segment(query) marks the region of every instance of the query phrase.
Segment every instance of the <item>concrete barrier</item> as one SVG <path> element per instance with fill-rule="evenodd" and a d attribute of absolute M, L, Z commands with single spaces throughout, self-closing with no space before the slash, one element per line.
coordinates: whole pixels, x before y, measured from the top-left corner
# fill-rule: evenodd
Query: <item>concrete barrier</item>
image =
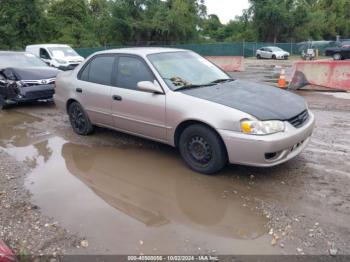
<path fill-rule="evenodd" d="M 9 247 L 7 247 L 5 243 L 1 240 L 0 241 L 0 262 L 13 262 L 17 261 L 15 256 L 14 254 Z"/>
<path fill-rule="evenodd" d="M 243 71 L 245 70 L 244 63 L 244 57 L 238 56 L 207 56 L 206 59 L 207 59 L 218 66 L 219 67 L 223 70 L 227 72 Z"/>
<path fill-rule="evenodd" d="M 350 61 L 332 61 L 329 60 L 325 61 L 299 61 L 294 63 L 292 77 L 289 86 L 290 89 L 297 89 L 301 88 L 306 85 L 315 85 L 330 88 L 350 91 Z"/>

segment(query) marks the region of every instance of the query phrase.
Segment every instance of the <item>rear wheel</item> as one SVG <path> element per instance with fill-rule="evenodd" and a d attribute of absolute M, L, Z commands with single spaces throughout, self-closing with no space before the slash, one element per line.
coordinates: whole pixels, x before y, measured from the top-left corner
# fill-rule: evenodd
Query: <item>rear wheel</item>
<path fill-rule="evenodd" d="M 68 112 L 68 113 L 70 121 L 72 127 L 75 132 L 76 133 L 80 135 L 88 135 L 93 132 L 93 127 L 87 115 L 81 105 L 77 102 L 73 102 L 69 105 Z"/>
<path fill-rule="evenodd" d="M 341 54 L 340 53 L 336 53 L 333 55 L 333 59 L 336 60 L 341 60 L 342 58 Z"/>
<path fill-rule="evenodd" d="M 272 59 L 275 60 L 276 60 L 276 55 L 272 55 Z"/>
<path fill-rule="evenodd" d="M 189 167 L 195 171 L 205 174 L 213 174 L 221 170 L 227 163 L 227 156 L 225 147 L 221 139 L 217 134 L 217 133 L 210 128 L 200 124 L 196 124 L 188 127 L 183 131 L 180 137 L 179 146 L 180 152 L 182 157 Z"/>

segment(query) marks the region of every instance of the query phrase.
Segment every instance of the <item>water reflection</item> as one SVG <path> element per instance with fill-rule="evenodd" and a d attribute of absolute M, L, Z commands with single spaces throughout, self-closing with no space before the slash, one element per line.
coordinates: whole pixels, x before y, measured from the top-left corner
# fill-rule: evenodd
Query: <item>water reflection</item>
<path fill-rule="evenodd" d="M 235 238 L 248 239 L 255 238 L 264 232 L 264 225 L 266 221 L 249 208 L 245 207 L 241 198 L 222 199 L 222 194 L 228 186 L 223 181 L 213 177 L 199 177 L 182 164 L 174 154 L 165 150 L 146 150 L 127 148 L 90 147 L 67 143 L 62 146 L 62 154 L 69 172 L 81 180 L 110 205 L 148 226 L 157 226 L 168 223 L 171 221 L 188 225 L 216 234 Z"/>
<path fill-rule="evenodd" d="M 258 238 L 266 232 L 265 225 L 267 221 L 257 212 L 253 203 L 247 203 L 238 195 L 232 194 L 232 186 L 228 177 L 203 176 L 193 172 L 185 166 L 175 151 L 165 147 L 158 149 L 145 149 L 127 145 L 116 147 L 77 145 L 36 129 L 34 125 L 39 119 L 12 112 L 8 114 L 0 114 L 1 131 L 0 136 L 0 146 L 9 154 L 30 166 L 31 170 L 26 181 L 26 185 L 33 195 L 34 200 L 45 214 L 53 217 L 71 230 L 85 234 L 97 245 L 103 245 L 112 250 L 134 252 L 132 243 L 139 238 L 148 239 L 164 251 L 176 253 L 185 236 L 192 236 L 198 243 L 203 241 L 214 246 L 219 240 L 221 249 L 230 251 L 232 243 L 243 252 L 252 253 L 243 240 L 254 239 L 255 250 L 260 254 L 265 252 L 264 239 Z M 154 254 L 152 247 L 147 248 Z"/>
<path fill-rule="evenodd" d="M 0 147 L 6 148 L 7 153 L 16 152 L 17 157 L 31 168 L 33 169 L 38 166 L 40 161 L 47 162 L 52 154 L 52 150 L 48 144 L 48 139 L 53 137 L 50 133 L 37 130 L 33 128 L 28 129 L 28 125 L 42 120 L 36 117 L 15 112 L 10 112 L 2 111 L 0 114 Z M 17 148 L 22 148 L 22 150 L 18 150 Z"/>

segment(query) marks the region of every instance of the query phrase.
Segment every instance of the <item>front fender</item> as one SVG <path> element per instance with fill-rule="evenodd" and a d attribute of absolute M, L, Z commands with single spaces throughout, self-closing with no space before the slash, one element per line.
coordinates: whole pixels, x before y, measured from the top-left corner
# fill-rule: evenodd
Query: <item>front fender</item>
<path fill-rule="evenodd" d="M 255 119 L 254 117 L 248 114 L 233 108 L 232 108 L 202 99 L 177 92 L 168 92 L 166 99 L 166 109 L 167 133 L 167 139 L 170 145 L 175 145 L 175 133 L 178 126 L 187 121 L 192 121 L 199 122 L 211 127 L 216 130 L 227 130 L 240 132 L 240 121 L 245 118 Z"/>

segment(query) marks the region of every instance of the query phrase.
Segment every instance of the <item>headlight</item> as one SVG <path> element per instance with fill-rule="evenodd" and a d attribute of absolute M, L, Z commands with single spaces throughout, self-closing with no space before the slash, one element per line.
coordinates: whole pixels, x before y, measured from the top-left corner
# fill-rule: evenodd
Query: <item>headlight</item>
<path fill-rule="evenodd" d="M 62 64 L 66 64 L 67 62 L 64 60 L 59 59 L 55 59 L 58 63 Z"/>
<path fill-rule="evenodd" d="M 280 132 L 282 132 L 285 130 L 285 126 L 284 122 L 276 120 L 266 121 L 243 120 L 242 120 L 241 123 L 241 128 L 242 132 L 246 134 L 257 135 L 265 135 L 272 134 Z"/>
<path fill-rule="evenodd" d="M 22 87 L 24 85 L 22 81 L 16 81 L 17 88 L 18 87 Z"/>

